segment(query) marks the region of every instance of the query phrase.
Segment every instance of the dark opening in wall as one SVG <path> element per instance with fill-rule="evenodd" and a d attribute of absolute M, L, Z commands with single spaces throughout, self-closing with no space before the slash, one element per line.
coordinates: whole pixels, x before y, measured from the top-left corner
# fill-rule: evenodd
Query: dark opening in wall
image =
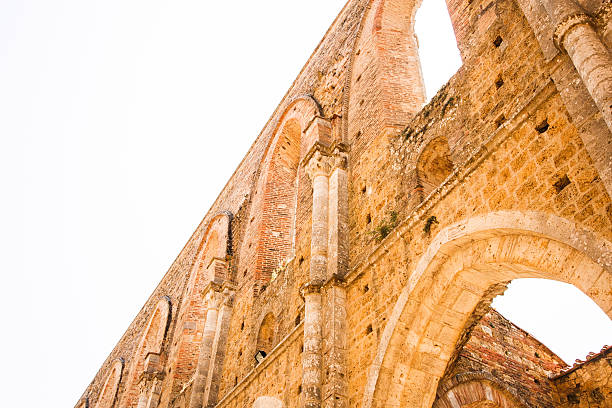
<path fill-rule="evenodd" d="M 503 41 L 502 37 L 501 36 L 497 36 L 493 43 L 496 48 L 499 48 Z"/>
<path fill-rule="evenodd" d="M 546 118 L 544 121 L 540 123 L 540 124 L 535 127 L 536 131 L 541 134 L 545 132 L 549 129 L 549 124 Z"/>
<path fill-rule="evenodd" d="M 571 184 L 571 182 L 567 175 L 565 175 L 558 180 L 558 181 L 554 183 L 554 188 L 556 189 L 557 193 L 559 193 L 566 187 L 570 184 Z"/>
<path fill-rule="evenodd" d="M 496 88 L 498 89 L 502 87 L 504 83 L 504 81 L 501 75 L 499 75 L 496 80 L 495 83 Z"/>

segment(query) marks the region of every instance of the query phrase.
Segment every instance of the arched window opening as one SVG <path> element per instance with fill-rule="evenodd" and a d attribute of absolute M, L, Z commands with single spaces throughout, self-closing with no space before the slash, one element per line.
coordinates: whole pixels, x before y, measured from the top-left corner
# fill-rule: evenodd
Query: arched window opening
<path fill-rule="evenodd" d="M 455 352 L 446 369 L 445 374 L 439 383 L 433 408 L 462 407 L 515 407 L 526 408 L 530 406 L 552 407 L 557 402 L 568 398 L 558 386 L 568 383 L 562 380 L 558 384 L 556 379 L 571 368 L 566 362 L 577 360 L 587 376 L 604 377 L 612 375 L 612 367 L 606 366 L 607 373 L 599 367 L 584 365 L 585 361 L 593 358 L 594 352 L 585 358 L 590 351 L 598 352 L 612 337 L 612 321 L 589 297 L 572 285 L 551 280 L 522 278 L 512 281 L 505 293 L 496 297 L 491 304 L 503 312 L 488 306 L 487 294 L 476 307 Z M 492 294 L 499 293 L 506 286 L 501 284 L 488 291 Z M 586 393 L 597 392 L 598 384 L 593 385 Z"/>
<path fill-rule="evenodd" d="M 257 252 L 256 277 L 261 287 L 265 287 L 267 284 L 293 255 L 295 234 L 295 215 L 297 196 L 297 173 L 300 157 L 301 127 L 297 120 L 289 120 L 284 125 L 274 148 L 274 152 L 267 173 L 264 191 L 263 213 Z"/>
<path fill-rule="evenodd" d="M 608 362 L 612 352 L 610 347 L 601 350 L 596 346 L 594 352 L 572 367 L 567 367 L 562 359 L 554 353 L 555 346 L 548 341 L 544 344 L 526 330 L 524 322 L 518 327 L 499 314 L 498 324 L 486 316 L 495 314 L 490 307 L 494 298 L 503 293 L 510 282 L 519 279 L 546 279 L 572 284 L 592 300 L 607 316 L 606 323 L 591 324 L 592 328 L 609 327 L 612 314 L 610 291 L 612 283 L 608 260 L 612 243 L 591 231 L 563 218 L 541 212 L 505 210 L 478 215 L 441 229 L 436 235 L 413 271 L 414 282 L 404 287 L 393 311 L 396 320 L 389 320 L 383 334 L 387 340 L 379 344 L 375 359 L 385 367 L 385 372 L 373 370 L 368 376 L 363 400 L 365 407 L 410 404 L 422 406 L 440 396 L 440 380 L 477 374 L 491 375 L 534 407 L 566 406 L 588 402 L 594 395 L 605 398 L 605 390 L 612 375 L 612 367 Z M 563 295 L 536 307 L 527 307 L 528 313 L 544 310 L 552 314 L 563 303 L 576 304 L 575 300 L 569 301 Z M 399 401 L 387 394 L 388 387 L 376 387 L 396 379 Z M 521 304 L 528 298 L 544 297 L 550 288 L 539 288 L 535 294 L 520 297 Z M 566 331 L 579 331 L 576 326 L 564 316 L 562 326 Z M 423 360 L 432 371 L 423 373 Z M 580 390 L 567 385 L 581 383 Z M 565 330 L 554 338 L 567 336 Z M 397 359 L 397 355 L 405 355 L 406 359 Z"/>
<path fill-rule="evenodd" d="M 131 367 L 129 371 L 129 379 L 126 386 L 126 390 L 121 402 L 121 407 L 130 407 L 134 405 L 138 396 L 139 389 L 138 385 L 139 379 L 144 372 L 152 373 L 157 372 L 161 369 L 161 356 L 170 317 L 170 310 L 171 306 L 169 297 L 163 297 L 158 303 L 153 313 L 145 330 L 131 362 Z"/>
<path fill-rule="evenodd" d="M 110 408 L 112 407 L 116 397 L 123 369 L 123 360 L 119 359 L 114 362 L 114 363 L 108 376 L 102 388 L 97 401 L 95 408 Z"/>
<path fill-rule="evenodd" d="M 451 158 L 447 139 L 444 137 L 439 137 L 430 142 L 424 149 L 419 157 L 417 164 L 417 187 L 421 187 L 423 192 L 423 198 L 427 197 L 430 193 L 440 185 L 453 171 L 453 164 Z"/>
<path fill-rule="evenodd" d="M 256 356 L 256 363 L 259 363 L 264 358 L 271 352 L 275 345 L 276 319 L 272 313 L 268 313 L 264 318 L 260 326 L 257 339 Z"/>
<path fill-rule="evenodd" d="M 562 282 L 540 279 L 520 279 L 512 281 L 504 295 L 496 298 L 493 302 L 492 306 L 507 318 L 524 330 L 530 333 L 570 365 L 576 360 L 583 360 L 591 352 L 599 352 L 603 346 L 611 344 L 612 338 L 612 321 L 593 300 L 573 285 Z"/>
<path fill-rule="evenodd" d="M 439 91 L 457 71 L 462 66 L 462 62 L 445 0 L 425 0 L 416 13 L 415 22 L 415 34 L 417 38 L 418 49 L 427 102 Z"/>

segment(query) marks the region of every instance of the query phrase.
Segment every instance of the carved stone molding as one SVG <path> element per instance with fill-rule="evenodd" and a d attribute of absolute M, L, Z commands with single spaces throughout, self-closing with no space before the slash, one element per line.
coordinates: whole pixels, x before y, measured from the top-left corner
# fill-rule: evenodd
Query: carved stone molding
<path fill-rule="evenodd" d="M 321 282 L 308 282 L 301 287 L 300 292 L 300 293 L 303 299 L 304 298 L 309 294 L 317 293 L 321 293 L 321 289 L 323 285 Z"/>
<path fill-rule="evenodd" d="M 333 166 L 334 161 L 332 156 L 323 153 L 317 150 L 308 161 L 305 166 L 305 170 L 310 179 L 312 180 L 316 177 L 321 175 L 325 176 L 329 175 Z"/>
<path fill-rule="evenodd" d="M 224 298 L 221 285 L 214 282 L 210 282 L 203 291 L 202 294 L 204 300 L 207 304 L 207 308 L 212 309 L 218 310 L 224 300 Z"/>
<path fill-rule="evenodd" d="M 327 146 L 316 142 L 309 152 L 305 156 L 302 162 L 306 172 L 312 181 L 317 175 L 323 175 L 328 176 L 334 169 L 338 168 L 346 170 L 348 165 L 348 147 L 342 143 L 335 143 L 330 146 Z"/>
<path fill-rule="evenodd" d="M 583 13 L 575 13 L 577 14 L 572 14 L 566 17 L 558 23 L 554 30 L 553 35 L 553 41 L 556 47 L 561 51 L 566 51 L 563 45 L 564 37 L 568 34 L 570 30 L 577 26 L 582 24 L 591 25 L 592 18 L 587 15 Z"/>

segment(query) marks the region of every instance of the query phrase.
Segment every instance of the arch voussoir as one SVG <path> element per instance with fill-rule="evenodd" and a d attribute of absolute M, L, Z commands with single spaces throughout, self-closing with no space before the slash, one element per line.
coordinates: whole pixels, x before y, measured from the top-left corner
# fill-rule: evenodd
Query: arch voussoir
<path fill-rule="evenodd" d="M 508 282 L 514 279 L 534 277 L 563 281 L 574 285 L 588 295 L 610 316 L 612 297 L 612 273 L 607 261 L 612 244 L 569 221 L 541 213 L 504 211 L 471 219 L 446 228 L 436 236 L 417 264 L 400 296 L 384 330 L 374 361 L 369 373 L 362 407 L 399 406 L 431 407 L 438 382 L 474 318 L 473 312 L 481 302 L 490 302 Z M 500 399 L 496 404 L 506 404 Z M 568 227 L 575 233 L 567 232 Z"/>

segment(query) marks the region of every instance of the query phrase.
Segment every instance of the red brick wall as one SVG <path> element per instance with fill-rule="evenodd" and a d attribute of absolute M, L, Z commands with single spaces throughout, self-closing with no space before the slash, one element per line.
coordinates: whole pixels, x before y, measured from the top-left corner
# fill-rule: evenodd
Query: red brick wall
<path fill-rule="evenodd" d="M 460 351 L 458 358 L 452 367 L 448 368 L 445 377 L 440 381 L 442 385 L 452 377 L 463 374 L 476 372 L 489 374 L 506 387 L 514 395 L 534 407 L 553 407 L 553 397 L 554 387 L 548 377 L 560 370 L 565 364 L 562 360 L 536 339 L 506 319 L 492 308 L 474 328 L 468 341 Z"/>

